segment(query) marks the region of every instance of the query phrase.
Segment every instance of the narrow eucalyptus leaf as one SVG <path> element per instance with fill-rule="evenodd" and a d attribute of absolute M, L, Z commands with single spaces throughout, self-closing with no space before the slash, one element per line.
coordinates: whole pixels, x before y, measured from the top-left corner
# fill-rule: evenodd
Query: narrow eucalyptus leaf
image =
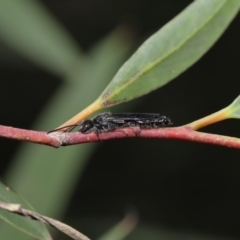
<path fill-rule="evenodd" d="M 240 118 L 240 95 L 239 95 L 228 108 L 229 110 L 228 109 L 229 114 L 229 118 Z"/>
<path fill-rule="evenodd" d="M 164 85 L 176 77 L 192 65 L 207 52 L 207 51 L 218 39 L 238 12 L 240 7 L 240 0 L 199 0 L 194 2 L 190 5 L 182 12 L 143 43 L 133 56 L 122 66 L 108 86 L 99 97 L 103 107 L 107 107 L 121 103 L 138 97 L 148 93 Z"/>

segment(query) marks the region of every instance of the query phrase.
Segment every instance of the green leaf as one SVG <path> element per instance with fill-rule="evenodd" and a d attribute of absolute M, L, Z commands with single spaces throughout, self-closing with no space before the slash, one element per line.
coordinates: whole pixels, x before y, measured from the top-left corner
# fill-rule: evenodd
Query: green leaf
<path fill-rule="evenodd" d="M 240 117 L 240 94 L 227 108 L 227 112 L 228 118 L 235 118 L 239 119 Z"/>
<path fill-rule="evenodd" d="M 46 227 L 43 223 L 29 219 L 26 218 L 16 214 L 8 212 L 8 211 L 0 209 L 0 218 L 18 229 L 31 236 L 38 239 L 44 240 L 48 240 L 52 239 L 48 232 L 47 228 Z M 7 186 L 5 186 L 1 181 L 0 183 L 0 201 L 6 202 L 9 203 L 14 203 L 21 204 L 22 207 L 31 210 L 35 211 L 34 210 L 24 199 L 19 196 Z"/>
<path fill-rule="evenodd" d="M 239 10 L 240 4 L 240 0 L 198 0 L 189 5 L 186 9 L 147 40 L 126 63 L 122 66 L 113 79 L 104 91 L 99 98 L 103 107 L 107 107 L 121 103 L 138 97 L 148 93 L 164 85 L 176 77 L 196 62 L 218 39 L 230 23 Z"/>

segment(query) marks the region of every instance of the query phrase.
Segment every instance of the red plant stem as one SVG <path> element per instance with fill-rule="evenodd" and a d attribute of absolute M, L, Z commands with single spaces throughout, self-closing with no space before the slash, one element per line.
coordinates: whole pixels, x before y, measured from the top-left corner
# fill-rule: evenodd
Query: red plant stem
<path fill-rule="evenodd" d="M 105 133 L 97 134 L 93 132 L 88 134 L 83 134 L 79 132 L 71 133 L 54 132 L 49 134 L 45 132 L 41 132 L 26 130 L 11 127 L 1 126 L 0 124 L 0 137 L 3 137 L 17 140 L 28 141 L 28 142 L 42 144 L 57 147 L 91 142 L 104 141 L 113 139 L 126 138 L 143 138 L 166 139 L 185 140 L 190 141 L 223 146 L 227 147 L 236 148 L 240 149 L 240 139 L 238 138 L 219 135 L 199 132 L 193 130 L 187 126 L 167 128 L 151 129 L 126 128 Z"/>
<path fill-rule="evenodd" d="M 11 127 L 0 125 L 0 137 L 3 137 L 16 140 L 25 141 L 33 143 L 35 143 L 47 145 L 57 147 L 61 146 L 61 144 L 59 140 L 55 138 L 51 138 L 46 132 L 41 132 L 29 130 L 22 129 Z"/>
<path fill-rule="evenodd" d="M 240 139 L 232 137 L 225 136 L 194 131 L 190 127 L 184 126 L 182 127 L 165 128 L 153 129 L 141 129 L 138 134 L 137 128 L 127 128 L 106 133 L 102 133 L 98 136 L 94 133 L 87 134 L 74 133 L 70 134 L 65 144 L 68 145 L 76 144 L 80 142 L 82 143 L 99 141 L 103 141 L 112 139 L 123 138 L 135 138 L 133 137 L 142 138 L 167 139 L 184 140 L 204 143 L 217 145 L 234 148 L 240 148 Z"/>

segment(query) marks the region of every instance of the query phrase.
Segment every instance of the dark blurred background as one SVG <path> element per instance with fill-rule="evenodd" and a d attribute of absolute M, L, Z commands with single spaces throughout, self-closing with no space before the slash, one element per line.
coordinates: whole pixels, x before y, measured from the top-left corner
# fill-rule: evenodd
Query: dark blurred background
<path fill-rule="evenodd" d="M 95 239 L 109 228 L 108 224 L 101 224 L 103 220 L 117 223 L 127 211 L 137 212 L 141 226 L 177 234 L 173 236 L 165 235 L 161 239 L 187 239 L 188 234 L 193 235 L 192 239 L 198 239 L 199 235 L 219 239 L 240 239 L 239 225 L 240 219 L 240 150 L 190 142 L 163 140 L 126 139 L 99 143 L 92 154 L 80 179 L 63 220 Z M 239 15 L 212 49 L 192 67 L 176 79 L 160 89 L 133 101 L 132 112 L 158 112 L 170 117 L 175 126 L 185 124 L 217 111 L 231 103 L 239 95 L 240 83 L 239 59 L 240 47 L 240 20 Z M 45 7 L 67 30 L 83 49 L 86 54 L 95 44 L 120 25 L 128 29 L 134 33 L 136 43 L 132 48 L 132 53 L 140 43 L 189 5 L 192 1 L 177 0 L 107 1 L 102 0 L 94 1 L 65 0 L 59 1 L 41 0 Z M 62 83 L 60 78 L 37 66 L 0 41 L 1 115 L 1 124 L 30 129 L 49 100 Z M 21 146 L 20 142 L 0 138 L 1 150 L 0 172 L 3 178 L 15 153 Z M 240 137 L 240 120 L 228 120 L 203 129 L 203 131 L 225 135 Z M 72 106 L 62 106 L 63 111 Z M 87 88 L 86 93 L 92 90 Z M 92 219 L 89 225 L 88 218 Z"/>

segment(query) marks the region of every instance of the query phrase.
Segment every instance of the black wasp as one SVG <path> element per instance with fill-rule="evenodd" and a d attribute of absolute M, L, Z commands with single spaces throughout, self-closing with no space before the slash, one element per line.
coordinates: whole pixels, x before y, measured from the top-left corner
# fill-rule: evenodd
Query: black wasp
<path fill-rule="evenodd" d="M 167 117 L 156 113 L 116 113 L 104 112 L 106 113 L 101 113 L 97 115 L 91 119 L 84 120 L 78 124 L 74 125 L 66 126 L 62 128 L 56 129 L 47 133 L 53 132 L 67 127 L 74 127 L 78 126 L 79 127 L 78 131 L 82 133 L 87 133 L 92 132 L 101 133 L 123 128 L 126 127 L 138 127 L 142 129 L 151 128 L 157 128 L 164 127 L 168 126 L 172 124 L 171 120 Z"/>

